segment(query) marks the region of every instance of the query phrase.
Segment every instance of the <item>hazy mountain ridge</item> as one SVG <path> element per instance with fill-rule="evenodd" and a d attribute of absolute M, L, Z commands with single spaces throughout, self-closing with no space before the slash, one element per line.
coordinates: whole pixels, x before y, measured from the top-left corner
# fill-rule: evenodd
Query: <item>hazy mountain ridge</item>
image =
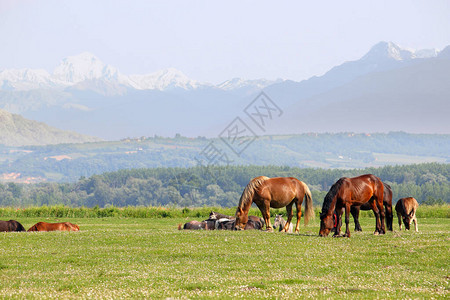
<path fill-rule="evenodd" d="M 25 119 L 21 115 L 12 114 L 6 111 L 0 109 L 0 144 L 10 146 L 41 145 L 69 143 L 74 143 L 95 142 L 100 141 L 100 139 L 72 132 L 60 130 L 49 126 L 43 123 Z"/>

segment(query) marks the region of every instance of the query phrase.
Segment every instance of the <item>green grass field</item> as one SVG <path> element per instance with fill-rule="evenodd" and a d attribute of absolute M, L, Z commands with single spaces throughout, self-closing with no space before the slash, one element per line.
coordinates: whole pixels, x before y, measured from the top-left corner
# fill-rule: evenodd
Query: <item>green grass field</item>
<path fill-rule="evenodd" d="M 364 232 L 353 233 L 351 238 L 318 238 L 319 223 L 317 218 L 310 226 L 302 227 L 299 235 L 256 231 L 177 231 L 177 224 L 196 218 L 114 218 L 43 218 L 48 222 L 69 221 L 80 225 L 82 231 L 78 232 L 0 233 L 0 298 L 211 298 L 277 298 L 281 299 L 304 298 L 382 298 L 386 299 L 403 298 L 449 298 L 450 260 L 450 218 L 419 218 L 419 233 L 400 231 L 395 219 L 395 231 L 382 236 L 373 236 L 374 218 L 362 217 L 361 222 Z M 27 217 L 18 219 L 26 228 L 44 219 Z"/>

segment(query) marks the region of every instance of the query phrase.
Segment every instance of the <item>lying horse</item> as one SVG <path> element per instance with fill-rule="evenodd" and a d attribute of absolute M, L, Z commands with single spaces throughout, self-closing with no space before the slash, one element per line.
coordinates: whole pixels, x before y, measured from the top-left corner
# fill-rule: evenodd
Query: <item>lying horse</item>
<path fill-rule="evenodd" d="M 286 207 L 288 219 L 286 224 L 282 231 L 286 231 L 293 217 L 293 211 L 292 206 L 295 204 L 297 212 L 297 220 L 295 232 L 299 232 L 299 226 L 301 215 L 301 206 L 305 198 L 305 225 L 307 225 L 308 221 L 314 217 L 313 204 L 310 190 L 306 184 L 293 177 L 285 177 L 271 178 L 264 176 L 259 176 L 251 180 L 245 188 L 242 194 L 235 214 L 236 222 L 235 227 L 240 230 L 244 229 L 248 219 L 248 213 L 252 203 L 255 203 L 260 210 L 265 222 L 266 230 L 273 231 L 270 221 L 270 208 L 279 208 Z"/>
<path fill-rule="evenodd" d="M 18 221 L 12 220 L 8 220 L 10 221 L 0 221 L 0 232 L 22 232 L 26 231 L 24 227 Z"/>
<path fill-rule="evenodd" d="M 383 207 L 383 201 L 384 187 L 382 181 L 377 177 L 371 174 L 367 174 L 356 177 L 350 178 L 345 177 L 341 178 L 333 185 L 325 196 L 320 217 L 321 221 L 319 235 L 322 236 L 327 236 L 336 223 L 337 227 L 334 236 L 339 236 L 341 224 L 340 220 L 343 212 L 345 209 L 345 218 L 346 228 L 345 237 L 350 237 L 349 222 L 350 208 L 353 206 L 360 206 L 368 202 L 374 212 L 376 220 L 376 228 L 374 234 L 385 234 L 385 226 L 384 222 L 385 214 Z M 336 211 L 337 222 L 334 222 L 333 215 Z"/>
<path fill-rule="evenodd" d="M 416 199 L 412 197 L 408 197 L 406 198 L 402 198 L 397 201 L 395 208 L 398 218 L 399 228 L 401 231 L 402 227 L 401 222 L 403 218 L 403 221 L 405 226 L 405 230 L 410 230 L 410 225 L 413 221 L 415 226 L 415 231 L 418 232 L 418 226 L 417 222 L 416 211 L 419 205 Z"/>
<path fill-rule="evenodd" d="M 68 222 L 56 223 L 39 222 L 34 225 L 28 230 L 29 232 L 34 231 L 78 231 L 80 230 L 78 225 L 74 224 Z"/>
<path fill-rule="evenodd" d="M 185 230 L 206 230 L 210 229 L 208 226 L 208 222 L 206 221 L 194 221 L 196 220 L 185 223 L 184 225 L 180 224 L 178 226 L 178 230 L 184 229 Z M 210 228 L 213 229 L 214 229 L 214 227 Z"/>
<path fill-rule="evenodd" d="M 211 211 L 211 213 L 209 215 L 209 219 L 213 220 L 217 220 L 225 218 L 227 219 L 231 219 L 234 218 L 234 217 L 223 214 L 217 212 Z"/>
<path fill-rule="evenodd" d="M 283 231 L 282 230 L 286 224 L 286 220 L 281 216 L 283 215 L 276 215 L 274 222 L 273 228 L 276 229 L 278 226 L 279 228 L 278 232 L 279 231 Z M 285 232 L 292 233 L 293 233 L 293 225 L 294 224 L 290 223 L 287 231 Z"/>
<path fill-rule="evenodd" d="M 219 219 L 216 223 L 216 229 L 219 230 L 236 230 L 236 226 L 235 225 L 236 219 L 231 219 L 221 218 L 223 219 Z M 264 223 L 262 219 L 257 217 L 255 217 L 259 219 L 257 220 L 256 220 L 250 216 L 244 228 L 244 230 L 254 230 L 252 229 L 258 230 L 262 230 L 264 226 Z"/>

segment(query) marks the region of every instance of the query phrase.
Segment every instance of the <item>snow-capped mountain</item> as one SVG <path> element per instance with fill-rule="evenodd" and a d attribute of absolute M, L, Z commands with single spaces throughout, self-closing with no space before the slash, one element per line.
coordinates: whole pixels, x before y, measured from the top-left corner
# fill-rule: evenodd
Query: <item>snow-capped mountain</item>
<path fill-rule="evenodd" d="M 239 78 L 233 78 L 233 79 L 225 81 L 216 86 L 219 88 L 225 90 L 233 90 L 247 87 L 251 87 L 262 90 L 263 89 L 268 86 L 272 84 L 277 83 L 282 81 L 282 79 L 272 80 L 263 79 L 251 80 L 247 80 Z"/>
<path fill-rule="evenodd" d="M 9 69 L 0 71 L 0 90 L 27 90 L 45 88 L 50 87 L 54 87 L 55 85 L 52 80 L 50 74 L 46 70 L 38 69 Z"/>
<path fill-rule="evenodd" d="M 410 132 L 448 132 L 448 123 L 443 113 L 448 106 L 450 95 L 448 80 L 450 67 L 450 46 L 442 50 L 417 50 L 405 49 L 391 42 L 379 42 L 358 60 L 345 62 L 332 68 L 322 76 L 316 76 L 300 82 L 262 79 L 256 80 L 232 79 L 217 85 L 207 84 L 193 80 L 178 70 L 171 68 L 148 74 L 136 75 L 123 75 L 118 69 L 103 63 L 91 53 L 84 53 L 64 59 L 52 74 L 44 70 L 5 70 L 0 73 L 0 108 L 55 127 L 109 139 L 118 139 L 128 136 L 142 136 L 157 135 L 172 136 L 176 133 L 188 136 L 200 135 L 211 136 L 220 132 L 249 104 L 262 89 L 285 112 L 279 123 L 267 129 L 267 134 L 291 133 L 309 131 L 375 131 L 402 130 Z M 366 112 L 378 109 L 386 109 L 378 114 L 377 121 L 355 123 L 352 114 L 357 108 L 365 113 L 358 114 L 367 118 Z M 350 121 L 334 120 L 334 116 L 345 116 Z"/>
<path fill-rule="evenodd" d="M 168 89 L 179 88 L 187 90 L 196 89 L 202 86 L 208 85 L 191 79 L 184 74 L 180 71 L 174 68 L 168 68 L 150 74 L 136 75 L 132 75 L 128 76 L 130 81 L 131 85 L 137 89 L 144 90 L 164 90 Z"/>
<path fill-rule="evenodd" d="M 78 83 L 87 80 L 101 79 L 109 81 L 120 81 L 122 76 L 116 68 L 105 64 L 92 54 L 87 52 L 80 53 L 81 54 L 64 58 L 59 66 L 55 68 L 52 78 L 70 84 Z"/>
<path fill-rule="evenodd" d="M 362 61 L 371 60 L 375 61 L 386 60 L 406 61 L 417 58 L 429 58 L 438 56 L 439 51 L 435 49 L 425 49 L 417 50 L 402 48 L 394 43 L 392 42 L 380 42 L 372 47 L 366 55 L 361 58 Z"/>
<path fill-rule="evenodd" d="M 115 86 L 117 87 L 122 86 L 121 90 L 128 87 L 139 90 L 164 90 L 178 88 L 187 90 L 196 89 L 202 87 L 211 85 L 192 80 L 180 71 L 174 68 L 169 68 L 148 74 L 130 75 L 124 75 L 116 68 L 110 65 L 104 63 L 94 55 L 88 52 L 83 52 L 81 54 L 64 58 L 59 66 L 55 68 L 52 75 L 45 70 L 23 69 L 19 70 L 13 69 L 0 71 L 0 90 L 23 90 L 44 89 L 63 88 L 70 87 L 84 89 L 88 89 L 92 85 L 96 91 L 101 84 L 111 87 Z M 111 91 L 110 87 L 108 95 Z"/>

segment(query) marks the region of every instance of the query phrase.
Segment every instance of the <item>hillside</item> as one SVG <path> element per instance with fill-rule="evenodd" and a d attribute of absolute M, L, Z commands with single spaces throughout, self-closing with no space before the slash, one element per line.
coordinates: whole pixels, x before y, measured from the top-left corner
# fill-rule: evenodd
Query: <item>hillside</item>
<path fill-rule="evenodd" d="M 4 110 L 0 109 L 0 144 L 8 146 L 45 145 L 50 144 L 75 143 L 93 142 L 101 140 L 100 139 L 72 132 L 60 130 L 49 126 L 43 123 L 26 119 L 19 115 L 12 114 Z"/>
<path fill-rule="evenodd" d="M 395 132 L 387 134 L 358 134 L 348 133 L 263 136 L 257 139 L 238 155 L 232 151 L 221 139 L 189 138 L 179 136 L 174 138 L 148 137 L 111 142 L 18 147 L 0 147 L 0 181 L 30 182 L 47 181 L 67 182 L 76 180 L 83 176 L 87 177 L 95 174 L 133 168 L 187 167 L 202 166 L 206 168 L 214 166 L 272 165 L 274 166 L 307 167 L 331 169 L 377 167 L 388 165 L 432 162 L 449 163 L 450 143 L 450 135 L 420 135 Z"/>

